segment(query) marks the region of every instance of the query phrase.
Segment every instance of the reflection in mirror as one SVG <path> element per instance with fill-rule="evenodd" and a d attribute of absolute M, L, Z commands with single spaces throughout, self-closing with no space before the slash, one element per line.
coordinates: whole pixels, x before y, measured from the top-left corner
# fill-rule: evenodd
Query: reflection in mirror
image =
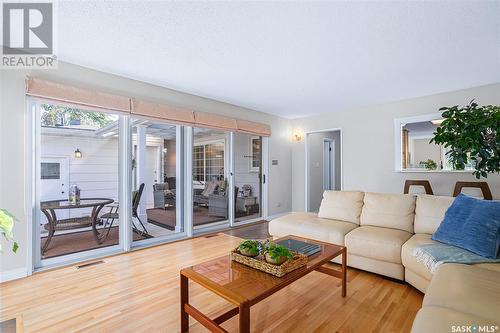
<path fill-rule="evenodd" d="M 430 142 L 437 127 L 439 121 L 425 121 L 421 122 L 411 123 L 402 126 L 402 163 L 403 169 L 425 169 L 430 170 L 443 169 L 444 154 L 443 147 Z"/>
<path fill-rule="evenodd" d="M 435 144 L 430 142 L 434 135 L 434 133 L 443 120 L 438 117 L 430 120 L 401 123 L 401 168 L 404 170 L 424 170 L 428 171 L 439 170 L 453 170 L 453 166 L 449 162 L 446 154 L 447 150 L 444 146 Z"/>

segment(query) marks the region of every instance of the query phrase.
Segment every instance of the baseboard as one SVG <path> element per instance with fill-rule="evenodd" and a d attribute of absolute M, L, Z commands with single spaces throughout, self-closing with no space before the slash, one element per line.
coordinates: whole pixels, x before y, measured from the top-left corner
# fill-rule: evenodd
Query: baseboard
<path fill-rule="evenodd" d="M 15 269 L 3 272 L 0 273 L 0 283 L 18 279 L 23 278 L 28 276 L 27 269 L 25 268 L 18 268 L 20 269 Z"/>
<path fill-rule="evenodd" d="M 273 214 L 275 215 L 268 216 L 266 220 L 269 221 L 270 221 L 277 218 L 291 213 L 292 212 L 282 212 L 284 213 Z"/>

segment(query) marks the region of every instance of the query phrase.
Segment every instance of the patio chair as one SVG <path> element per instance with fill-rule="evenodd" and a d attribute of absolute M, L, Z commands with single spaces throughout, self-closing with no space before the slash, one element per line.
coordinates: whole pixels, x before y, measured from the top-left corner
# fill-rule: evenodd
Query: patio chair
<path fill-rule="evenodd" d="M 145 226 L 139 217 L 137 210 L 141 199 L 144 187 L 144 183 L 141 183 L 138 190 L 133 192 L 132 205 L 132 217 L 137 219 L 142 227 L 142 231 L 139 231 L 132 218 L 133 231 L 134 231 L 142 235 L 149 234 Z M 106 238 L 108 236 L 112 226 L 114 222 L 114 220 L 119 219 L 118 207 L 114 207 L 116 208 L 113 213 L 113 207 L 110 212 L 102 215 L 100 218 L 103 222 L 104 228 L 105 229 L 107 224 L 109 223 L 108 229 L 106 234 Z"/>

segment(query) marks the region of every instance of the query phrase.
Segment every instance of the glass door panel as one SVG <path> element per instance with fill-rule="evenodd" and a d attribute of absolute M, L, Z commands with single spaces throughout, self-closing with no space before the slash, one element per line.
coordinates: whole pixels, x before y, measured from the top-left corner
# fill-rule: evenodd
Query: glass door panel
<path fill-rule="evenodd" d="M 198 128 L 193 128 L 193 182 L 192 186 L 193 194 L 193 228 L 197 230 L 216 225 L 223 224 L 229 220 L 229 197 L 230 195 L 228 186 L 229 154 L 229 143 L 230 133 L 221 130 Z"/>
<path fill-rule="evenodd" d="M 259 136 L 254 136 L 238 133 L 233 133 L 233 140 L 234 161 L 233 168 L 233 180 L 235 188 L 235 205 L 234 214 L 235 222 L 241 222 L 260 218 L 262 215 L 262 138 Z"/>
<path fill-rule="evenodd" d="M 182 192 L 180 164 L 183 159 L 179 157 L 181 153 L 180 138 L 181 130 L 180 126 L 155 121 L 136 119 L 131 119 L 132 134 L 132 243 L 147 239 L 168 238 L 184 231 L 182 220 L 181 207 L 182 202 L 181 197 Z"/>
<path fill-rule="evenodd" d="M 117 206 L 119 186 L 119 167 L 118 116 L 110 113 L 91 111 L 60 105 L 37 102 L 39 119 L 36 132 L 40 134 L 40 158 L 37 162 L 40 173 L 35 185 L 39 199 L 40 218 L 35 229 L 39 240 L 40 252 L 38 266 L 47 261 L 55 263 L 65 260 L 60 257 L 72 254 L 75 258 L 81 253 L 119 244 L 119 235 L 120 221 L 118 216 L 112 220 L 102 218 Z"/>

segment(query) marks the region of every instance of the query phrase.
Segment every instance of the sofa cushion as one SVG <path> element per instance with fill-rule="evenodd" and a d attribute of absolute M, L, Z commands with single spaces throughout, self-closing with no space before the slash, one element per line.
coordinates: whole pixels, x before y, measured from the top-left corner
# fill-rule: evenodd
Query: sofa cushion
<path fill-rule="evenodd" d="M 499 326 L 500 320 L 492 320 L 483 318 L 480 316 L 466 313 L 446 308 L 431 306 L 427 306 L 419 310 L 414 320 L 411 332 L 416 333 L 445 332 L 453 332 L 453 327 L 456 327 L 455 332 L 466 332 L 468 326 L 471 332 L 475 332 L 471 327 L 483 326 Z M 465 328 L 464 330 L 460 330 L 461 326 Z"/>
<path fill-rule="evenodd" d="M 500 242 L 500 201 L 490 201 L 477 199 L 460 194 L 447 211 L 444 219 L 435 233 L 433 235 L 431 239 L 462 248 L 482 256 L 492 259 L 496 259 Z"/>
<path fill-rule="evenodd" d="M 335 220 L 318 218 L 316 214 L 312 213 L 292 213 L 272 220 L 269 224 L 269 233 L 275 237 L 282 237 L 288 235 L 295 235 L 340 245 L 344 245 L 344 239 L 346 234 L 350 231 L 358 227 L 359 226 L 353 223 Z"/>
<path fill-rule="evenodd" d="M 499 316 L 500 302 L 500 272 L 468 265 L 460 264 L 444 264 L 439 267 L 432 280 L 427 290 L 423 303 L 424 306 L 437 306 L 447 308 L 493 320 L 498 320 Z"/>
<path fill-rule="evenodd" d="M 444 218 L 446 211 L 453 202 L 455 198 L 454 197 L 438 196 L 422 194 L 417 196 L 416 202 L 414 226 L 414 232 L 417 233 L 433 234 L 437 229 Z"/>
<path fill-rule="evenodd" d="M 416 199 L 414 195 L 396 194 L 370 193 L 366 192 L 364 198 L 364 204 L 361 215 L 360 222 L 361 225 L 369 225 L 397 229 L 413 233 L 413 225 Z"/>
<path fill-rule="evenodd" d="M 345 238 L 345 244 L 348 250 L 348 253 L 374 259 L 400 264 L 401 262 L 401 246 L 413 235 L 407 231 L 371 226 L 361 226 L 348 233 Z"/>
<path fill-rule="evenodd" d="M 431 235 L 427 234 L 415 234 L 407 241 L 403 244 L 401 252 L 402 264 L 408 269 L 412 271 L 422 277 L 428 280 L 432 279 L 432 274 L 428 268 L 421 262 L 418 262 L 413 254 L 414 249 L 419 246 L 425 244 L 432 244 L 438 242 L 431 240 Z"/>
<path fill-rule="evenodd" d="M 320 207 L 318 216 L 322 218 L 339 220 L 358 224 L 359 226 L 361 212 L 363 205 L 363 201 L 364 193 L 357 191 L 324 191 L 323 198 Z"/>

